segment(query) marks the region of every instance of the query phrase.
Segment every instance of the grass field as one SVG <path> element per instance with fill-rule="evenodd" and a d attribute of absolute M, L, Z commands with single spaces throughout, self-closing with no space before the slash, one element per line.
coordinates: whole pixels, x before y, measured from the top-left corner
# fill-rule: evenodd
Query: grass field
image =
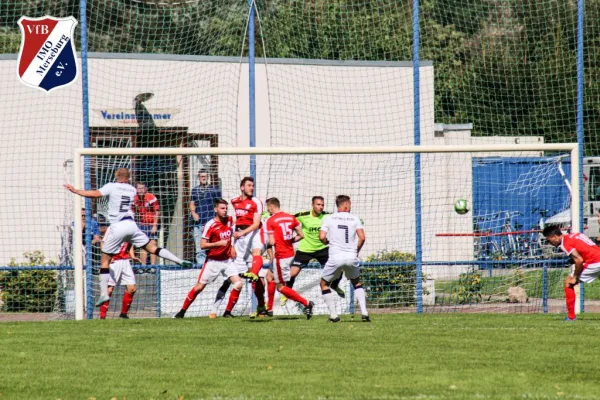
<path fill-rule="evenodd" d="M 350 398 L 405 399 L 514 399 L 600 399 L 600 315 L 586 313 L 575 323 L 564 323 L 560 315 L 513 315 L 443 314 L 425 315 L 405 314 L 401 315 L 374 315 L 371 325 L 344 315 L 342 324 L 328 324 L 325 317 L 252 321 L 243 317 L 232 320 L 187 319 L 38 322 L 1 324 L 0 399 L 7 399 L 200 399 L 204 398 L 267 399 L 345 399 Z"/>

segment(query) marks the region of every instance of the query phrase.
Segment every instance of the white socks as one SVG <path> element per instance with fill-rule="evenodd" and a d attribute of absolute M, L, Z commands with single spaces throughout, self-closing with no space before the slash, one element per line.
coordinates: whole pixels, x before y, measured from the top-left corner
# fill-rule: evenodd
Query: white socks
<path fill-rule="evenodd" d="M 163 248 L 159 250 L 158 256 L 160 257 L 174 262 L 178 264 L 182 264 L 182 260 L 180 259 L 169 251 L 169 250 Z"/>
<path fill-rule="evenodd" d="M 108 271 L 106 273 L 102 270 L 101 269 L 100 276 L 100 284 L 101 296 L 104 297 L 109 297 L 108 294 L 108 286 L 110 275 Z"/>
<path fill-rule="evenodd" d="M 322 295 L 325 302 L 330 312 L 330 318 L 334 319 L 338 317 L 338 315 L 336 311 L 335 303 L 335 299 L 330 289 L 326 289 L 328 290 L 322 291 Z"/>
<path fill-rule="evenodd" d="M 366 306 L 366 298 L 364 289 L 361 287 L 357 287 L 354 292 L 355 296 L 358 301 L 361 310 L 361 314 L 364 315 L 368 315 L 368 312 Z"/>

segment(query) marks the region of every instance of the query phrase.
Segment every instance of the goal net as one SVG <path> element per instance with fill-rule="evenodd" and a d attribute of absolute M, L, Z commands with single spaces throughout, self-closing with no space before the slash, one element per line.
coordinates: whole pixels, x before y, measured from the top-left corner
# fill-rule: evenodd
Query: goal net
<path fill-rule="evenodd" d="M 352 199 L 352 212 L 363 220 L 367 240 L 360 254 L 361 278 L 366 289 L 368 307 L 374 312 L 436 311 L 510 312 L 542 312 L 548 305 L 549 292 L 556 291 L 565 265 L 565 259 L 549 259 L 536 250 L 541 244 L 539 228 L 525 227 L 519 211 L 544 207 L 535 198 L 570 199 L 569 189 L 545 182 L 533 197 L 520 197 L 508 190 L 519 170 L 480 171 L 481 165 L 501 156 L 503 160 L 523 160 L 547 152 L 560 152 L 572 156 L 567 160 L 577 160 L 575 144 L 525 145 L 321 148 L 165 148 L 157 149 L 129 148 L 79 149 L 75 160 L 75 186 L 81 183 L 86 159 L 98 186 L 113 180 L 117 168 L 130 167 L 134 182 L 148 182 L 150 177 L 160 175 L 163 180 L 146 188 L 158 201 L 160 212 L 158 243 L 184 259 L 195 261 L 197 252 L 189 203 L 194 189 L 200 184 L 194 159 L 209 156 L 212 170 L 207 184 L 228 200 L 239 195 L 240 178 L 248 175 L 249 155 L 257 156 L 256 190 L 254 195 L 263 201 L 270 197 L 278 197 L 283 210 L 293 214 L 311 210 L 311 197 L 325 197 L 325 212 L 336 212 L 334 201 L 337 195 L 346 194 Z M 134 264 L 138 288 L 130 312 L 131 317 L 170 317 L 179 310 L 188 292 L 196 282 L 202 265 L 188 269 L 161 260 L 145 265 Z M 97 315 L 93 303 L 98 296 L 97 262 L 83 270 L 82 246 L 75 246 L 75 270 L 84 272 L 75 278 L 79 317 Z M 301 295 L 315 302 L 317 314 L 328 313 L 319 290 L 321 267 L 315 260 L 297 278 L 294 287 Z M 199 295 L 187 315 L 207 316 L 223 279 L 219 278 Z M 346 296 L 337 300 L 338 313 L 353 313 L 355 306 L 352 285 L 344 278 L 340 284 Z M 290 300 L 283 307 L 276 293 L 273 309 L 275 315 L 299 314 L 301 310 Z M 252 291 L 246 288 L 234 311 L 239 315 L 252 311 Z M 117 316 L 121 308 L 121 291 L 114 292 L 108 316 Z M 456 213 L 453 205 L 457 199 L 465 199 L 470 210 L 465 214 Z M 480 199 L 482 189 L 489 196 L 491 189 L 480 185 L 497 186 L 496 197 L 487 202 Z M 565 167 L 576 176 L 579 166 L 571 162 Z M 80 210 L 81 198 L 76 197 L 73 210 Z M 415 170 L 416 155 L 421 157 L 421 169 Z M 576 218 L 579 210 L 575 202 L 570 211 Z M 93 205 L 102 213 L 103 199 Z M 265 274 L 270 263 L 265 253 Z M 489 249 L 482 248 L 484 240 L 491 245 Z M 573 183 L 572 190 L 576 194 L 579 186 Z M 74 243 L 81 243 L 76 234 Z"/>

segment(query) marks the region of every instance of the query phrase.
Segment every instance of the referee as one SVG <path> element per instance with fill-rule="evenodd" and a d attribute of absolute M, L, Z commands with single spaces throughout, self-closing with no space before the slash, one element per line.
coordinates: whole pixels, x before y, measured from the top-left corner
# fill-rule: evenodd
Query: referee
<path fill-rule="evenodd" d="M 296 219 L 302 224 L 302 230 L 305 238 L 299 242 L 299 246 L 292 263 L 291 267 L 290 280 L 285 284 L 292 289 L 296 277 L 300 272 L 304 268 L 308 265 L 311 260 L 316 259 L 323 268 L 328 259 L 329 250 L 327 245 L 324 245 L 319 239 L 319 233 L 323 219 L 327 213 L 323 211 L 324 207 L 324 197 L 315 195 L 312 199 L 312 208 L 310 211 L 300 212 L 295 215 Z M 332 282 L 331 287 L 340 297 L 344 298 L 345 294 L 343 290 L 339 288 L 339 283 L 342 277 L 341 275 L 336 281 Z M 281 295 L 280 302 L 281 306 L 285 305 L 287 298 Z"/>

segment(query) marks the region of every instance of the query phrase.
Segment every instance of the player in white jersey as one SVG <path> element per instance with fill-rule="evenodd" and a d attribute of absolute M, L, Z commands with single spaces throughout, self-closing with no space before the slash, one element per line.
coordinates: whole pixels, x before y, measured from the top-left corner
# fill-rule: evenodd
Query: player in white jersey
<path fill-rule="evenodd" d="M 121 245 L 125 242 L 131 243 L 135 248 L 142 248 L 150 254 L 154 254 L 188 268 L 192 266 L 191 262 L 181 260 L 166 249 L 159 248 L 140 230 L 134 220 L 134 215 L 131 208 L 137 190 L 129 182 L 131 173 L 125 168 L 119 168 L 115 174 L 115 182 L 108 183 L 98 190 L 85 190 L 75 189 L 70 183 L 63 186 L 73 193 L 88 198 L 95 198 L 108 197 L 108 205 L 110 228 L 104 239 L 100 271 L 100 283 L 101 295 L 95 306 L 99 307 L 110 300 L 108 293 L 108 287 L 110 276 L 110 263 L 113 256 L 119 253 Z"/>
<path fill-rule="evenodd" d="M 322 271 L 322 278 L 320 282 L 323 298 L 330 311 L 329 322 L 340 322 L 335 306 L 335 300 L 330 288 L 330 283 L 337 279 L 344 272 L 346 276 L 351 282 L 362 313 L 362 322 L 371 322 L 366 306 L 366 296 L 360 279 L 358 255 L 365 241 L 364 229 L 359 218 L 351 213 L 351 199 L 345 195 L 338 195 L 336 199 L 337 212 L 326 216 L 323 220 L 319 234 L 319 239 L 325 244 L 329 244 L 329 257 Z"/>

